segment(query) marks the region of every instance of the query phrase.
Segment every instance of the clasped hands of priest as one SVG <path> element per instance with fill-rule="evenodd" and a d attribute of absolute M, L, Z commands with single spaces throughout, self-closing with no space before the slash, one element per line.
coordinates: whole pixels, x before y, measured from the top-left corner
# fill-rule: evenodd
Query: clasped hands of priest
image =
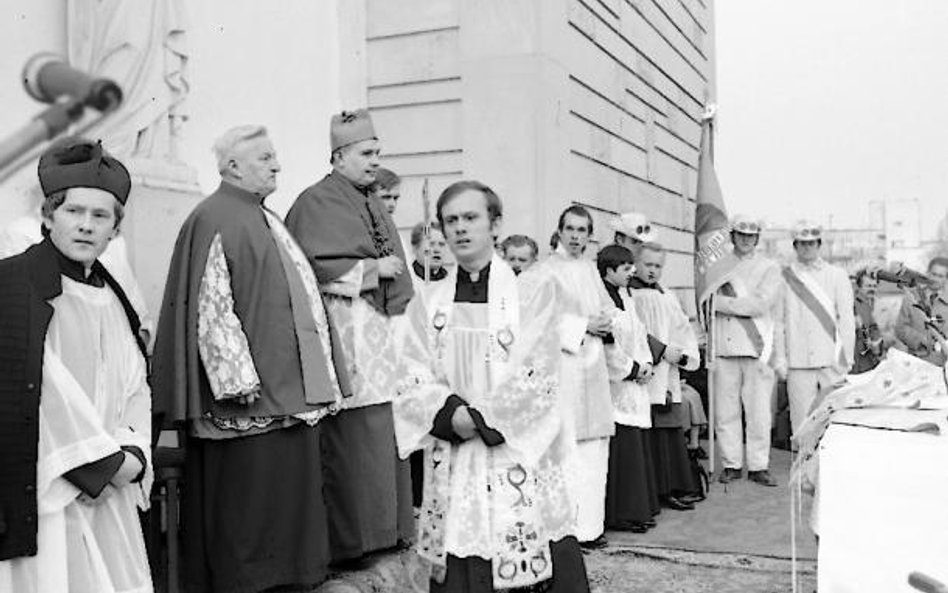
<path fill-rule="evenodd" d="M 457 408 L 452 416 L 451 422 L 454 432 L 462 439 L 466 441 L 472 438 L 477 434 L 475 422 L 467 405 L 462 405 Z"/>
<path fill-rule="evenodd" d="M 95 506 L 102 503 L 120 489 L 132 483 L 140 474 L 144 468 L 141 462 L 135 455 L 123 450 L 124 458 L 122 464 L 111 480 L 95 498 L 83 492 L 77 496 L 77 500 L 81 503 L 90 506 Z"/>

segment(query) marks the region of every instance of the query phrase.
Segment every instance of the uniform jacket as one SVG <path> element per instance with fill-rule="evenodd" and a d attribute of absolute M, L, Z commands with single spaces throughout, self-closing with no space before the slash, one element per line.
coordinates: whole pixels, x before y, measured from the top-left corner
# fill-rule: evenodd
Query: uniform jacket
<path fill-rule="evenodd" d="M 826 312 L 835 322 L 837 338 L 827 332 L 813 312 L 784 281 L 782 285 L 782 295 L 778 300 L 777 320 L 775 336 L 775 368 L 812 369 L 826 367 L 839 367 L 840 372 L 845 373 L 852 367 L 855 337 L 854 302 L 853 291 L 847 273 L 843 269 L 820 260 L 805 266 L 796 261 L 790 265 L 790 269 L 807 276 L 815 282 L 830 301 L 831 310 Z"/>
<path fill-rule="evenodd" d="M 733 254 L 724 256 L 735 261 L 732 281 L 727 283 L 718 290 L 715 302 L 714 345 L 716 355 L 723 357 L 747 357 L 760 358 L 768 362 L 772 349 L 774 330 L 774 316 L 782 282 L 779 266 L 773 261 L 755 253 L 748 257 L 740 258 Z"/>

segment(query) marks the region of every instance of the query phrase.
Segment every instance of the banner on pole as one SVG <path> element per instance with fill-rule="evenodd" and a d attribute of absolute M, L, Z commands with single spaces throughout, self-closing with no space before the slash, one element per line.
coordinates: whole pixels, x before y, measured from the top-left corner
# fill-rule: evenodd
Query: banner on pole
<path fill-rule="evenodd" d="M 699 312 L 706 300 L 722 283 L 727 271 L 716 265 L 728 251 L 729 241 L 729 225 L 727 213 L 719 183 L 713 165 L 711 150 L 712 119 L 708 118 L 703 122 L 702 127 L 696 196 L 695 236 L 695 289 Z"/>

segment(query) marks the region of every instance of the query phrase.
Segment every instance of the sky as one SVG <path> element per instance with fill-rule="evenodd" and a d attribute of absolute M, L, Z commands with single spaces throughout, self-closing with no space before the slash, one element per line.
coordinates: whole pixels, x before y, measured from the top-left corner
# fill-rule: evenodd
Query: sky
<path fill-rule="evenodd" d="M 790 224 L 802 218 L 836 226 L 866 225 L 870 221 L 871 202 L 886 200 L 919 200 L 923 240 L 931 237 L 948 208 L 948 0 L 716 0 L 717 114 L 714 162 L 728 210 L 756 215 L 773 225 Z"/>

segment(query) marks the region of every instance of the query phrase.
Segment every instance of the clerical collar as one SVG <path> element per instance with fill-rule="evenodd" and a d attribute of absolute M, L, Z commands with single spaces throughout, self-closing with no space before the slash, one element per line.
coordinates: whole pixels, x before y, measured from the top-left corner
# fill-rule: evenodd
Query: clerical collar
<path fill-rule="evenodd" d="M 369 198 L 369 190 L 372 184 L 365 186 L 360 186 L 356 184 L 350 179 L 337 170 L 333 168 L 332 174 L 337 175 L 346 183 L 353 187 L 356 191 L 365 197 Z"/>
<path fill-rule="evenodd" d="M 262 205 L 265 198 L 258 195 L 246 189 L 241 187 L 226 179 L 221 179 L 221 189 L 233 196 L 257 205 Z"/>
<path fill-rule="evenodd" d="M 642 289 L 651 289 L 656 290 L 661 293 L 664 293 L 664 291 L 658 282 L 652 283 L 648 283 L 644 281 L 637 277 L 633 277 L 630 281 L 629 288 L 633 290 Z"/>
<path fill-rule="evenodd" d="M 444 279 L 447 275 L 447 271 L 443 266 L 435 270 L 430 270 L 429 275 L 429 280 L 434 281 L 439 281 Z M 417 277 L 423 280 L 425 279 L 425 268 L 423 264 L 416 260 L 412 264 L 413 270 Z"/>
<path fill-rule="evenodd" d="M 462 267 L 458 266 L 455 298 L 455 302 L 480 303 L 488 303 L 488 283 L 490 271 L 490 262 L 486 266 L 477 273 L 477 279 L 473 278 L 473 274 L 466 271 Z"/>
<path fill-rule="evenodd" d="M 87 276 L 84 264 L 83 264 L 67 257 L 60 251 L 49 237 L 48 230 L 44 227 L 42 231 L 44 239 L 41 245 L 50 250 L 55 254 L 59 270 L 61 274 L 77 282 L 100 288 L 105 286 L 105 281 L 101 273 L 102 267 L 98 260 L 94 262 Z"/>
<path fill-rule="evenodd" d="M 604 281 L 605 289 L 606 287 L 607 292 L 615 304 L 620 310 L 624 310 L 624 305 L 619 292 L 619 287 L 616 286 L 609 282 Z"/>

